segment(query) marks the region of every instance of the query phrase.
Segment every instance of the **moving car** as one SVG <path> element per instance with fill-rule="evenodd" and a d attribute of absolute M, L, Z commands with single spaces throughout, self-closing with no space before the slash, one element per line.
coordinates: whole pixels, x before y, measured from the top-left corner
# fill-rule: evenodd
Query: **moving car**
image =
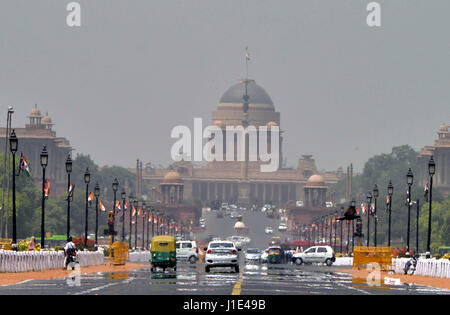
<path fill-rule="evenodd" d="M 280 223 L 279 227 L 278 228 L 279 231 L 282 232 L 286 231 L 287 230 L 287 226 L 286 223 Z"/>
<path fill-rule="evenodd" d="M 243 240 L 241 236 L 230 236 L 232 237 L 228 237 L 227 240 L 233 242 L 238 249 L 242 248 L 243 244 Z"/>
<path fill-rule="evenodd" d="M 193 264 L 199 259 L 198 254 L 198 249 L 197 245 L 195 241 L 177 241 L 176 244 L 176 255 L 177 259 L 180 259 L 187 260 L 192 264 Z"/>
<path fill-rule="evenodd" d="M 302 263 L 326 263 L 329 267 L 336 261 L 334 250 L 329 246 L 314 246 L 307 249 L 301 253 L 297 253 L 292 256 L 292 262 L 300 266 Z"/>
<path fill-rule="evenodd" d="M 266 249 L 262 252 L 261 257 L 261 262 L 263 263 L 267 263 L 268 261 L 268 255 L 269 249 Z"/>
<path fill-rule="evenodd" d="M 222 211 L 218 211 L 216 215 L 217 218 L 223 218 L 223 212 Z"/>
<path fill-rule="evenodd" d="M 268 234 L 272 234 L 273 232 L 273 228 L 269 226 L 270 227 L 266 227 L 265 229 L 265 233 Z"/>
<path fill-rule="evenodd" d="M 205 270 L 208 274 L 210 268 L 217 267 L 230 267 L 234 269 L 237 274 L 239 271 L 238 250 L 235 245 L 233 241 L 213 241 L 209 243 L 207 248 L 205 248 Z"/>
<path fill-rule="evenodd" d="M 238 214 L 236 211 L 232 211 L 234 212 L 231 212 L 230 217 L 231 218 L 237 218 Z"/>
<path fill-rule="evenodd" d="M 247 262 L 256 263 L 260 263 L 261 261 L 261 250 L 260 250 L 257 248 L 248 248 L 245 253 L 245 261 Z"/>

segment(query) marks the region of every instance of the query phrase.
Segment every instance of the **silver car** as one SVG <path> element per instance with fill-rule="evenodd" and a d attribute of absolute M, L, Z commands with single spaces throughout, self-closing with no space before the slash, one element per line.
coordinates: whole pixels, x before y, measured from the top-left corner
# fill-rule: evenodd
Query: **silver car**
<path fill-rule="evenodd" d="M 249 248 L 246 250 L 245 257 L 245 261 L 251 263 L 260 263 L 261 261 L 261 255 L 262 253 L 260 249 L 256 248 Z"/>
<path fill-rule="evenodd" d="M 208 273 L 212 267 L 230 267 L 234 269 L 237 274 L 239 271 L 239 266 L 238 251 L 239 251 L 236 247 L 234 242 L 230 241 L 211 241 L 208 246 L 208 248 L 205 248 L 206 253 L 205 256 L 205 271 Z"/>

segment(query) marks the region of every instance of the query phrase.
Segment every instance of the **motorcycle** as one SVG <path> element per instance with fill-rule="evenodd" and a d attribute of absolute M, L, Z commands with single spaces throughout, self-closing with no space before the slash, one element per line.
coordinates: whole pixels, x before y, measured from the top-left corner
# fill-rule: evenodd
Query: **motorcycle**
<path fill-rule="evenodd" d="M 406 263 L 404 269 L 404 274 L 407 275 L 413 275 L 416 270 L 417 262 L 417 258 L 414 256 L 412 256 Z"/>
<path fill-rule="evenodd" d="M 75 265 L 79 263 L 77 254 L 75 250 L 71 251 L 73 252 L 66 253 L 65 270 L 69 266 L 73 269 L 71 270 L 75 270 Z"/>

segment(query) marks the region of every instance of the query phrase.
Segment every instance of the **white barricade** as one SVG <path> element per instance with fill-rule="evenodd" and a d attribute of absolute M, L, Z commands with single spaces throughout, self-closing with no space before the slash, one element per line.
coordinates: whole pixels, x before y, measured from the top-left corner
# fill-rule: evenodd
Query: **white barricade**
<path fill-rule="evenodd" d="M 63 268 L 65 259 L 63 251 L 35 251 L 17 252 L 6 250 L 0 250 L 0 272 L 14 272 L 39 271 Z M 79 261 L 81 267 L 96 265 L 102 265 L 104 262 L 104 255 L 102 251 L 92 252 L 83 252 L 77 252 Z"/>
<path fill-rule="evenodd" d="M 138 252 L 130 252 L 129 257 L 129 261 L 132 262 L 141 262 L 148 263 L 151 258 L 151 252 L 149 251 L 142 251 Z"/>

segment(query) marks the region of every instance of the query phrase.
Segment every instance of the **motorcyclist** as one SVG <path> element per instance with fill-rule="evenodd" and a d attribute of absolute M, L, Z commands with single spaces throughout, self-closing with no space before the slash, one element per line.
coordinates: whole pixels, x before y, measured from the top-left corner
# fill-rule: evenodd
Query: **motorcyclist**
<path fill-rule="evenodd" d="M 76 246 L 75 245 L 72 241 L 72 237 L 70 235 L 67 240 L 67 244 L 64 246 L 65 264 L 64 263 L 65 268 L 64 269 L 66 270 L 68 265 L 71 261 L 71 258 L 73 254 L 76 250 Z"/>
<path fill-rule="evenodd" d="M 412 269 L 410 273 L 410 274 L 414 274 L 417 263 L 417 257 L 414 255 L 412 255 L 408 261 L 406 263 L 404 269 L 404 273 L 405 275 L 409 273 L 408 272 L 410 268 Z M 405 255 L 408 257 L 409 257 L 409 255 Z"/>

